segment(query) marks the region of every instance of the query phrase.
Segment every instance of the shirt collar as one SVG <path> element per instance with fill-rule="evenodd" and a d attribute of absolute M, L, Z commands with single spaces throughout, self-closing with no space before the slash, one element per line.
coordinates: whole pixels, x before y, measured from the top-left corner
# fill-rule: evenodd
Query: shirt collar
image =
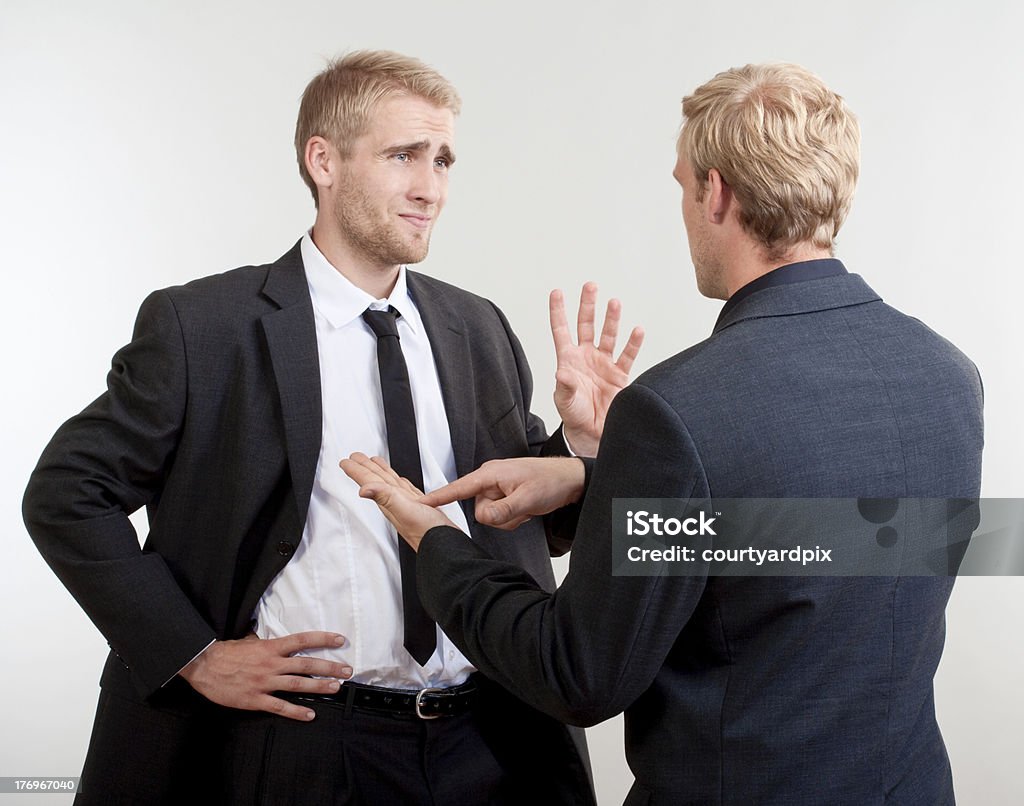
<path fill-rule="evenodd" d="M 356 286 L 329 262 L 312 240 L 310 230 L 302 238 L 300 248 L 307 281 L 314 307 L 333 328 L 341 328 L 358 319 L 367 308 L 386 310 L 389 305 L 394 307 L 415 334 L 421 330 L 422 326 L 418 311 L 412 301 L 408 291 L 405 265 L 400 266 L 397 281 L 390 295 L 385 299 L 378 300 Z"/>
<path fill-rule="evenodd" d="M 721 322 L 727 313 L 733 309 L 741 300 L 758 291 L 772 287 L 849 273 L 841 261 L 834 258 L 828 258 L 797 262 L 779 267 L 753 280 L 736 291 L 725 303 L 716 322 Z"/>

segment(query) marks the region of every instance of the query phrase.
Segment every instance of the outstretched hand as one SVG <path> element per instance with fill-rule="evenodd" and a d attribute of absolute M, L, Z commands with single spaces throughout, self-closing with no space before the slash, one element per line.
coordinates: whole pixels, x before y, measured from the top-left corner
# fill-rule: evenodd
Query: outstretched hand
<path fill-rule="evenodd" d="M 488 461 L 477 470 L 424 496 L 420 503 L 432 506 L 440 506 L 458 500 L 475 498 L 475 517 L 478 522 L 508 530 L 514 529 L 534 516 L 546 514 L 578 500 L 583 490 L 585 475 L 583 463 L 579 459 L 563 457 L 534 458 L 530 457 Z"/>
<path fill-rule="evenodd" d="M 644 334 L 642 328 L 634 327 L 617 361 L 613 357 L 621 315 L 621 303 L 615 298 L 608 302 L 599 342 L 595 345 L 595 312 L 598 287 L 594 282 L 588 282 L 582 287 L 577 322 L 577 343 L 573 343 L 565 312 L 564 296 L 560 290 L 552 290 L 549 302 L 550 324 L 556 355 L 556 365 L 554 401 L 563 423 L 563 433 L 573 451 L 580 456 L 595 456 L 603 429 L 606 415 L 613 397 L 629 383 L 629 373 L 642 345 Z"/>
<path fill-rule="evenodd" d="M 421 502 L 423 495 L 412 483 L 401 477 L 380 457 L 371 458 L 357 451 L 347 459 L 341 460 L 340 465 L 344 472 L 360 486 L 359 496 L 373 500 L 402 537 L 416 551 L 424 534 L 433 527 L 445 525 L 458 528 L 444 513 Z"/>

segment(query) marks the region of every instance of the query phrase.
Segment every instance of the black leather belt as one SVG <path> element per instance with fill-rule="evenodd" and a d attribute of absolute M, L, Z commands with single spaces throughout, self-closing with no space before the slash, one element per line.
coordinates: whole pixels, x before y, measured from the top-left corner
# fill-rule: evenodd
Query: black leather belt
<path fill-rule="evenodd" d="M 350 682 L 344 682 L 336 694 L 279 693 L 291 700 L 324 702 L 342 707 L 347 711 L 356 710 L 416 718 L 427 720 L 464 714 L 473 706 L 479 693 L 475 683 L 471 679 L 461 685 L 447 688 L 426 688 L 419 690 L 392 689 Z"/>

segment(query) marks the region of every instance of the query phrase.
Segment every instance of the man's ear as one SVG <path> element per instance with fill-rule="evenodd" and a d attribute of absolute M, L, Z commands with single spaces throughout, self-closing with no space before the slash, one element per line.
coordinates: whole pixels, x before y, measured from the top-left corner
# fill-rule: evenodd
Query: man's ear
<path fill-rule="evenodd" d="M 726 220 L 735 199 L 731 188 L 722 177 L 718 169 L 713 168 L 709 170 L 706 186 L 706 194 L 707 198 L 706 209 L 709 222 L 715 224 L 721 224 Z"/>
<path fill-rule="evenodd" d="M 320 189 L 325 190 L 331 187 L 336 180 L 337 167 L 340 159 L 336 149 L 324 138 L 320 136 L 313 136 L 307 141 L 304 152 L 304 161 L 306 169 L 313 181 Z"/>

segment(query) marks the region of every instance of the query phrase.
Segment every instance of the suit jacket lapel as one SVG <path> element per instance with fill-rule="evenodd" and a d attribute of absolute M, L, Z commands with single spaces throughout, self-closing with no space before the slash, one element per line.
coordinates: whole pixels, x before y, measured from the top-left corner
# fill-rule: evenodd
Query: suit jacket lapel
<path fill-rule="evenodd" d="M 459 313 L 445 298 L 442 291 L 432 285 L 429 278 L 414 272 L 407 271 L 408 287 L 421 315 L 430 343 L 438 373 L 455 459 L 457 472 L 460 477 L 475 469 L 476 404 L 476 386 L 473 375 L 468 328 Z"/>
<path fill-rule="evenodd" d="M 322 405 L 319 361 L 313 311 L 299 247 L 297 243 L 291 250 L 271 266 L 263 290 L 264 295 L 278 305 L 279 309 L 263 316 L 261 320 L 267 342 L 281 404 L 287 452 L 300 523 L 305 522 L 321 444 L 322 418 Z"/>

